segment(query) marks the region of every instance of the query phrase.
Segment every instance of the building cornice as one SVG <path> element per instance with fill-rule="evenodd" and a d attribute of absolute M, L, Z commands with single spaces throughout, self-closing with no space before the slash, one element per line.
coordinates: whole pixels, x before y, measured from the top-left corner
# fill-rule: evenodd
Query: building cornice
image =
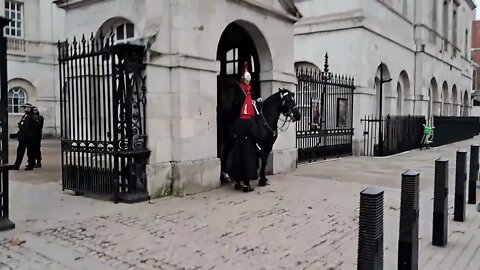
<path fill-rule="evenodd" d="M 105 1 L 107 0 L 55 0 L 52 2 L 58 6 L 56 7 L 62 8 L 68 10 L 68 9 L 80 7 L 94 3 Z"/>
<path fill-rule="evenodd" d="M 272 6 L 264 4 L 263 2 L 256 0 L 228 0 L 228 1 L 247 4 L 248 5 L 252 7 L 271 14 L 282 19 L 284 19 L 294 23 L 298 21 L 299 21 L 302 16 L 298 10 L 293 2 L 294 1 L 289 1 L 279 0 L 281 5 L 285 10 L 285 11 L 280 10 L 272 8 Z M 295 9 L 289 8 L 286 5 L 287 2 L 291 4 L 290 7 L 292 7 Z M 294 15 L 290 15 L 294 13 L 296 14 Z M 297 12 L 294 11 L 296 10 Z"/>
<path fill-rule="evenodd" d="M 469 6 L 473 11 L 476 7 L 476 6 L 473 0 L 465 0 L 465 1 Z"/>

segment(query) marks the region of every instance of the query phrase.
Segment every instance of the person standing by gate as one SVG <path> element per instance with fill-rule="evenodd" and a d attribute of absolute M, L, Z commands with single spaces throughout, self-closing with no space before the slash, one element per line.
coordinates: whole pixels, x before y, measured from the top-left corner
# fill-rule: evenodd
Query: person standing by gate
<path fill-rule="evenodd" d="M 35 163 L 34 167 L 37 168 L 41 168 L 41 159 L 42 161 L 41 152 L 41 147 L 42 133 L 44 122 L 44 117 L 40 115 L 40 114 L 37 107 L 32 107 L 32 110 L 35 117 L 36 123 L 37 121 L 36 129 L 35 146 L 34 144 L 35 152 Z"/>
<path fill-rule="evenodd" d="M 235 181 L 235 189 L 241 189 L 245 192 L 250 192 L 254 190 L 250 185 L 250 180 L 254 180 L 258 179 L 258 160 L 257 151 L 258 143 L 261 138 L 261 133 L 255 119 L 255 109 L 251 94 L 251 85 L 250 87 L 251 76 L 248 70 L 248 64 L 245 63 L 243 71 L 242 81 L 240 85 L 246 96 L 244 103 L 241 109 L 240 116 L 235 122 L 233 126 L 233 131 L 235 139 L 233 150 L 232 175 Z"/>
<path fill-rule="evenodd" d="M 31 170 L 34 168 L 35 160 L 35 154 L 34 143 L 36 134 L 37 124 L 36 117 L 33 113 L 31 104 L 27 103 L 22 106 L 25 113 L 22 118 L 18 125 L 19 130 L 17 134 L 19 143 L 17 149 L 17 155 L 16 160 L 13 167 L 14 170 L 19 170 L 21 164 L 26 150 L 27 150 L 28 163 L 25 170 Z"/>

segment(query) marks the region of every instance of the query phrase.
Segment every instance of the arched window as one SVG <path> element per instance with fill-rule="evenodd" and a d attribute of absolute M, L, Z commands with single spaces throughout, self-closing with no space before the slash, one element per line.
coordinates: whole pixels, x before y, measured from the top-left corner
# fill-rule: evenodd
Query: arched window
<path fill-rule="evenodd" d="M 103 37 L 112 38 L 115 43 L 126 43 L 130 41 L 135 40 L 139 35 L 135 28 L 135 25 L 130 21 L 124 18 L 120 17 L 114 17 L 104 22 L 101 26 L 97 32 L 96 37 L 97 38 Z"/>
<path fill-rule="evenodd" d="M 134 25 L 131 23 L 123 23 L 115 27 L 115 38 L 116 42 L 126 42 L 135 38 L 135 36 Z"/>
<path fill-rule="evenodd" d="M 12 87 L 8 92 L 8 112 L 11 113 L 22 113 L 21 105 L 22 107 L 26 102 L 27 104 L 27 94 L 26 90 L 20 87 Z"/>

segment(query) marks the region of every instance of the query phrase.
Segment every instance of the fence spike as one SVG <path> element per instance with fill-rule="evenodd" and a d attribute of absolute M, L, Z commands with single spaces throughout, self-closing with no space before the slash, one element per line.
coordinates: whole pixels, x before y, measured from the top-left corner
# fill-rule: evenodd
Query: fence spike
<path fill-rule="evenodd" d="M 90 42 L 90 48 L 91 52 L 96 51 L 96 40 L 94 34 L 93 36 L 93 32 L 91 33 Z"/>
<path fill-rule="evenodd" d="M 73 40 L 72 47 L 73 55 L 77 55 L 78 43 L 76 37 L 76 35 Z"/>
<path fill-rule="evenodd" d="M 329 72 L 329 68 L 328 57 L 328 53 L 326 53 L 325 56 L 324 70 L 327 74 Z"/>
<path fill-rule="evenodd" d="M 86 44 L 87 43 L 86 40 L 85 36 L 83 33 L 81 43 L 82 49 L 81 47 L 82 54 L 85 54 L 86 51 L 88 51 L 86 47 L 87 47 Z"/>

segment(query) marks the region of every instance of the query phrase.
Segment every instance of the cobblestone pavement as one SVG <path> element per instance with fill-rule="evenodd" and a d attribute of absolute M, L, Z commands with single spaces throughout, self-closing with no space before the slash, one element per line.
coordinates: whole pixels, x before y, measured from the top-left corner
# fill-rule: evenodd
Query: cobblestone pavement
<path fill-rule="evenodd" d="M 48 213 L 50 219 L 25 225 L 26 220 L 15 220 L 19 229 L 0 234 L 0 269 L 253 269 L 356 269 L 359 192 L 369 184 L 382 185 L 385 191 L 385 269 L 396 269 L 400 194 L 399 190 L 400 174 L 406 169 L 418 169 L 421 173 L 422 189 L 420 203 L 420 269 L 480 269 L 480 213 L 476 212 L 473 205 L 467 205 L 467 220 L 462 223 L 452 221 L 453 215 L 449 219 L 449 242 L 446 248 L 431 247 L 433 162 L 440 155 L 451 160 L 450 167 L 450 184 L 453 180 L 455 150 L 475 142 L 471 140 L 428 151 L 416 151 L 384 159 L 353 157 L 302 166 L 293 173 L 271 177 L 272 186 L 258 189 L 250 194 L 244 194 L 227 187 L 210 192 L 184 198 L 167 198 L 129 206 L 100 202 L 85 198 L 57 194 L 63 201 L 57 206 L 52 202 L 50 211 L 64 213 L 75 208 L 80 214 L 67 216 Z M 19 246 L 10 244 L 10 240 L 17 238 L 26 242 Z M 451 216 L 454 197 L 450 196 L 449 201 Z M 53 189 L 45 189 L 40 192 L 61 192 Z M 72 205 L 71 201 L 79 202 L 82 206 Z"/>

